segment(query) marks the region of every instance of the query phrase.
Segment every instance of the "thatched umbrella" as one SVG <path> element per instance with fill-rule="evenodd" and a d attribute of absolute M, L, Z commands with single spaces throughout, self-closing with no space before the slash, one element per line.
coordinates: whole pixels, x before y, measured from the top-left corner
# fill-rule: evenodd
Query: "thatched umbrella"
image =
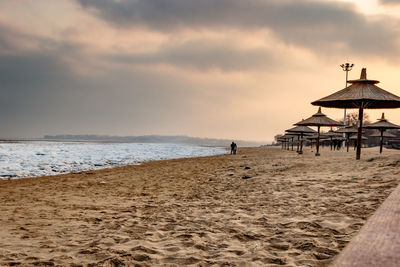
<path fill-rule="evenodd" d="M 300 143 L 300 147 L 297 152 L 300 154 L 302 154 L 303 140 L 303 136 L 305 135 L 312 134 L 316 133 L 316 131 L 306 126 L 297 126 L 290 129 L 286 130 L 286 132 L 298 135 L 298 140 Z"/>
<path fill-rule="evenodd" d="M 295 136 L 295 135 L 290 134 L 286 134 L 281 137 L 281 138 L 285 139 L 287 143 L 287 150 L 289 150 L 290 146 L 289 141 L 291 138 L 292 150 L 293 152 L 293 140 Z"/>
<path fill-rule="evenodd" d="M 276 141 L 281 142 L 282 148 L 283 150 L 284 148 L 285 139 L 284 139 L 280 137 L 276 139 L 278 140 Z"/>
<path fill-rule="evenodd" d="M 349 140 L 353 140 L 355 141 L 354 144 L 354 149 L 356 149 L 358 144 L 358 134 L 352 134 L 354 135 L 350 135 Z M 363 135 L 361 137 L 361 142 L 365 140 L 368 140 L 368 138 Z"/>
<path fill-rule="evenodd" d="M 383 142 L 384 132 L 385 131 L 388 129 L 400 129 L 400 126 L 389 122 L 388 121 L 384 116 L 384 113 L 382 113 L 382 117 L 376 122 L 366 126 L 363 128 L 378 129 L 380 132 L 380 153 L 382 153 Z"/>
<path fill-rule="evenodd" d="M 282 135 L 278 140 L 282 142 L 282 149 L 286 150 L 288 142 L 288 141 L 290 138 L 286 135 Z"/>
<path fill-rule="evenodd" d="M 328 137 L 321 136 L 321 134 L 318 138 L 318 134 L 315 134 L 307 136 L 305 138 L 310 141 L 311 147 L 312 149 L 312 145 L 315 140 L 315 144 L 317 141 L 317 139 L 322 140 L 326 139 Z"/>
<path fill-rule="evenodd" d="M 366 68 L 362 68 L 360 79 L 349 81 L 352 85 L 349 86 L 339 91 L 328 96 L 313 102 L 311 104 L 319 106 L 337 108 L 359 108 L 359 118 L 356 160 L 360 159 L 361 153 L 361 141 L 363 117 L 363 110 L 367 108 L 373 109 L 382 108 L 400 108 L 400 97 L 399 97 L 384 90 L 375 85 L 380 82 L 376 80 L 367 80 Z"/>
<path fill-rule="evenodd" d="M 319 107 L 318 112 L 309 118 L 295 124 L 295 125 L 302 126 L 316 126 L 317 128 L 317 138 L 316 147 L 317 151 L 315 155 L 318 156 L 320 155 L 319 152 L 320 129 L 321 126 L 339 126 L 343 125 L 334 120 L 329 118 L 324 114 L 321 111 L 321 107 Z"/>
<path fill-rule="evenodd" d="M 334 131 L 331 129 L 327 132 L 320 135 L 322 135 L 330 138 L 330 149 L 333 150 L 333 143 L 334 137 L 339 137 L 340 135 L 341 134 Z M 339 139 L 334 139 L 337 140 Z"/>
<path fill-rule="evenodd" d="M 341 128 L 335 131 L 338 133 L 344 133 L 346 138 L 347 153 L 348 151 L 349 153 L 349 135 L 354 133 L 358 133 L 358 129 L 354 128 L 356 127 L 350 126 L 352 127 L 348 126 L 347 127 Z"/>

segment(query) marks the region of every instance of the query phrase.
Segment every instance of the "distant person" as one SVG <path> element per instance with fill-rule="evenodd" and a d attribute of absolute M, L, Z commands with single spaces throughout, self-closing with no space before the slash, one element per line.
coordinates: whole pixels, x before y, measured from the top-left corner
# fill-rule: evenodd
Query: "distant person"
<path fill-rule="evenodd" d="M 229 154 L 236 154 L 237 148 L 237 144 L 234 142 L 232 142 L 230 146 L 231 148 L 231 153 Z"/>

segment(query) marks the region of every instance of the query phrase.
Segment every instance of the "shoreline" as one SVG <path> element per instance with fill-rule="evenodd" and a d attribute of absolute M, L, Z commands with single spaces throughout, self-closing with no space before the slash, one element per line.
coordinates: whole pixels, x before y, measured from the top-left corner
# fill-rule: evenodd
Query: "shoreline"
<path fill-rule="evenodd" d="M 357 233 L 361 227 L 399 183 L 397 165 L 400 160 L 400 152 L 387 150 L 381 155 L 374 149 L 366 149 L 361 162 L 353 160 L 354 153 L 321 151 L 321 157 L 315 158 L 309 149 L 302 155 L 272 147 L 264 148 L 241 148 L 236 155 L 221 155 L 145 162 L 141 164 L 70 174 L 18 179 L 0 182 L 0 238 L 4 241 L 0 245 L 0 265 L 21 264 L 28 267 L 36 264 L 83 266 L 91 264 L 105 266 L 136 264 L 151 266 L 245 264 L 249 265 L 324 266 L 332 262 L 334 258 Z"/>
<path fill-rule="evenodd" d="M 184 159 L 195 159 L 208 158 L 217 156 L 228 155 L 226 154 L 219 154 L 215 155 L 202 156 L 186 157 L 169 159 L 165 159 L 149 160 L 136 163 L 131 163 L 124 165 L 114 165 L 106 167 L 102 167 L 98 169 L 92 169 L 75 172 L 75 171 L 56 174 L 48 175 L 37 176 L 21 177 L 2 177 L 6 179 L 0 179 L 0 183 L 4 181 L 14 181 L 28 179 L 54 178 L 59 178 L 63 176 L 74 175 L 83 175 L 94 174 L 94 172 L 96 172 L 106 170 L 111 170 L 120 168 L 129 167 L 139 166 L 143 164 L 154 162 L 160 162 L 177 160 Z M 13 179 L 8 179 L 8 178 L 12 178 Z"/>
<path fill-rule="evenodd" d="M 52 176 L 59 174 L 73 173 L 111 168 L 119 166 L 137 165 L 146 162 L 165 159 L 197 157 L 202 156 L 223 154 L 227 153 L 227 148 L 214 146 L 210 147 L 168 143 L 153 143 L 149 144 L 137 143 L 102 143 L 72 142 L 68 143 L 62 142 L 40 142 L 24 142 L 17 145 L 13 143 L 9 143 L 0 147 L 0 180 L 6 180 L 19 179 L 31 177 Z"/>

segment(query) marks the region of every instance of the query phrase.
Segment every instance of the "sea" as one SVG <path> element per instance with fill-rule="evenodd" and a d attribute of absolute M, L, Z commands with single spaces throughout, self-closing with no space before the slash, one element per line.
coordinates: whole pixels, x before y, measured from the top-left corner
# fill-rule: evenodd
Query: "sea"
<path fill-rule="evenodd" d="M 64 142 L 28 141 L 26 142 L 8 142 L 0 143 L 0 180 L 53 175 L 65 173 L 78 172 L 107 168 L 118 166 L 139 164 L 143 162 L 159 160 L 182 158 L 217 155 L 228 153 L 225 147 L 209 147 L 180 144 L 136 143 L 107 143 L 85 142 Z"/>

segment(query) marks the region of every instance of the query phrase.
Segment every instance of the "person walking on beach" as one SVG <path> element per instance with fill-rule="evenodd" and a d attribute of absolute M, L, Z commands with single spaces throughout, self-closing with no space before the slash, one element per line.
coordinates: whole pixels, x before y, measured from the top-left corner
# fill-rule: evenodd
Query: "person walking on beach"
<path fill-rule="evenodd" d="M 237 144 L 233 142 L 232 142 L 230 146 L 231 146 L 231 153 L 229 154 L 236 154 L 237 148 Z"/>

